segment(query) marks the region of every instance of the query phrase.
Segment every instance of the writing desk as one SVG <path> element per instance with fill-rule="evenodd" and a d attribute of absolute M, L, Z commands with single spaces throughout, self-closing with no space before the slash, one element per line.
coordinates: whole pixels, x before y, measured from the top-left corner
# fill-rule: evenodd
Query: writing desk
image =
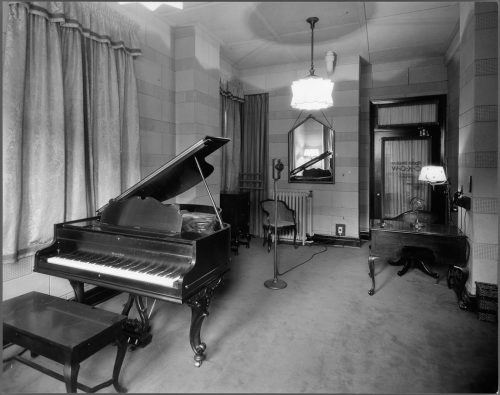
<path fill-rule="evenodd" d="M 414 247 L 422 247 L 427 248 L 434 253 L 438 262 L 447 263 L 449 267 L 460 268 L 463 274 L 467 274 L 465 266 L 467 262 L 468 247 L 467 238 L 456 226 L 440 224 L 424 224 L 424 227 L 418 230 L 413 227 L 413 224 L 406 222 L 385 220 L 387 221 L 373 220 L 370 227 L 371 237 L 370 254 L 368 259 L 369 275 L 372 281 L 372 288 L 368 291 L 369 295 L 375 294 L 375 274 L 374 272 L 375 260 L 380 259 L 386 260 L 398 257 L 405 246 Z M 462 275 L 459 282 L 453 281 L 454 290 L 460 298 L 459 294 L 463 291 L 459 289 L 465 285 L 466 276 Z M 450 287 L 452 281 L 448 276 L 448 286 Z"/>

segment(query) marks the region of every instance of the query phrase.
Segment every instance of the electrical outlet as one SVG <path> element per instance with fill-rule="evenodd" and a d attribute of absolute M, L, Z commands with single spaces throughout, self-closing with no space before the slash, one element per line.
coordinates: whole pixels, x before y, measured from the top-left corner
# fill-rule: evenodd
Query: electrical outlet
<path fill-rule="evenodd" d="M 336 230 L 336 236 L 345 236 L 345 232 L 346 226 L 345 224 L 336 224 L 335 228 Z"/>

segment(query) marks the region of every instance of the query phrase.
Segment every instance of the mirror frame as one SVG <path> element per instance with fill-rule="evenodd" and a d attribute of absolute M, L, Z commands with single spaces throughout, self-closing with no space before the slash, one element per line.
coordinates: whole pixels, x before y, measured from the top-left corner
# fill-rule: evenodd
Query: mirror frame
<path fill-rule="evenodd" d="M 310 113 L 305 119 L 291 129 L 288 133 L 288 183 L 304 183 L 335 184 L 335 130 L 330 126 L 319 120 Z M 309 120 L 315 121 L 321 125 L 324 137 L 325 133 L 330 133 L 332 144 L 332 152 L 329 158 L 331 176 L 325 179 L 325 177 L 316 177 L 298 178 L 290 173 L 293 169 L 291 167 L 295 156 L 294 135 L 294 131 Z"/>

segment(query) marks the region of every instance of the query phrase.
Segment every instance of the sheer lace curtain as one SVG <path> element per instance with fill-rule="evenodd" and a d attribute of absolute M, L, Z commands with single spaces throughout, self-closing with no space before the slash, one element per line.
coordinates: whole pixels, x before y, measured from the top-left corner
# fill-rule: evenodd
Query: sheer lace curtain
<path fill-rule="evenodd" d="M 140 179 L 139 121 L 136 84 L 132 57 L 140 55 L 135 24 L 100 3 L 60 2 L 10 2 L 4 57 L 3 93 L 3 259 L 6 264 L 31 255 L 51 241 L 53 236 L 53 224 L 94 215 L 95 210 Z"/>
<path fill-rule="evenodd" d="M 395 139 L 385 141 L 383 147 L 384 156 L 383 171 L 384 182 L 383 215 L 384 218 L 391 218 L 411 209 L 410 203 L 413 197 L 421 199 L 423 203 L 423 210 L 430 211 L 430 196 L 428 184 L 418 181 L 419 174 L 422 167 L 430 164 L 431 144 L 431 139 Z"/>
<path fill-rule="evenodd" d="M 222 148 L 221 181 L 221 191 L 228 193 L 234 193 L 239 192 L 239 179 L 241 148 L 241 117 L 242 105 L 244 101 L 243 89 L 240 83 L 236 81 L 226 81 L 221 79 L 220 83 L 221 117 L 221 124 L 222 136 L 232 140 Z"/>

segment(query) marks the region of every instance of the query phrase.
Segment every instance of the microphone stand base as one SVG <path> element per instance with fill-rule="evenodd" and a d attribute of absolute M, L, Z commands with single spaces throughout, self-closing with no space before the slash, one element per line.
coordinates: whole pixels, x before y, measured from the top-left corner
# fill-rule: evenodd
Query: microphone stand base
<path fill-rule="evenodd" d="M 287 283 L 281 279 L 275 278 L 276 279 L 272 279 L 265 281 L 264 286 L 270 289 L 277 290 L 285 288 L 287 285 Z"/>

